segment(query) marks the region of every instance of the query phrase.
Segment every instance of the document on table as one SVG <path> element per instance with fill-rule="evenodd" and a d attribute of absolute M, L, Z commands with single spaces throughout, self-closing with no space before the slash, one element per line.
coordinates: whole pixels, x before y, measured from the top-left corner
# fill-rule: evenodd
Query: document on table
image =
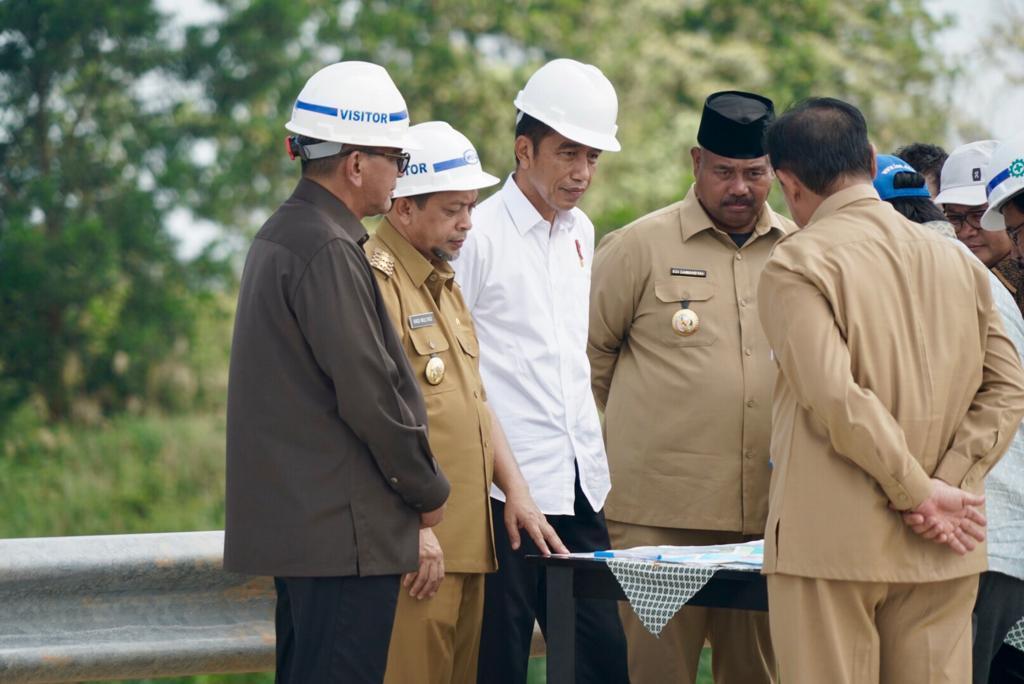
<path fill-rule="evenodd" d="M 732 544 L 697 546 L 643 546 L 620 550 L 618 549 L 585 553 L 575 553 L 570 556 L 589 558 L 608 558 L 642 560 L 712 567 L 736 567 L 744 569 L 759 569 L 763 564 L 763 539 L 741 544 Z"/>

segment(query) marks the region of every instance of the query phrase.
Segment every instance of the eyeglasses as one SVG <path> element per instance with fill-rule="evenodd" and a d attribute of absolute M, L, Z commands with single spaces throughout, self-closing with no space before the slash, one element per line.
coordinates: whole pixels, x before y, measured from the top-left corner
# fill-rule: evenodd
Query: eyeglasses
<path fill-rule="evenodd" d="M 410 153 L 406 152 L 393 152 L 383 151 L 371 148 L 355 147 L 341 153 L 341 157 L 357 151 L 361 152 L 365 154 L 384 157 L 392 160 L 396 164 L 399 175 L 404 174 L 407 169 L 411 159 Z"/>
<path fill-rule="evenodd" d="M 985 210 L 977 210 L 966 213 L 944 212 L 947 221 L 957 229 L 963 228 L 965 223 L 975 229 L 982 230 L 981 220 Z"/>
<path fill-rule="evenodd" d="M 1024 221 L 1022 221 L 1014 226 L 1007 226 L 1006 230 L 1007 234 L 1014 243 L 1016 243 L 1021 230 L 1024 229 Z"/>

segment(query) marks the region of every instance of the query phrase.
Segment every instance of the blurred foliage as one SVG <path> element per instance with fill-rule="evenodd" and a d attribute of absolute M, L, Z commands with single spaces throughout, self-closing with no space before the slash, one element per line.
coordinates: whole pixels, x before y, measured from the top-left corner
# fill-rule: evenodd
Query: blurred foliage
<path fill-rule="evenodd" d="M 159 366 L 184 360 L 194 342 L 201 309 L 213 310 L 215 287 L 231 280 L 228 265 L 207 253 L 189 262 L 179 260 L 162 220 L 177 201 L 168 178 L 181 171 L 175 101 L 160 85 L 175 54 L 162 37 L 164 18 L 147 3 L 76 2 L 8 0 L 0 3 L 0 233 L 0 316 L 6 333 L 0 337 L 0 423 L 30 397 L 36 398 L 50 419 L 78 418 L 87 422 L 150 399 L 158 405 L 167 398 L 164 386 L 182 381 Z"/>
<path fill-rule="evenodd" d="M 680 197 L 692 179 L 689 158 L 704 97 L 717 89 L 749 89 L 771 96 L 780 108 L 813 93 L 848 98 L 864 110 L 881 150 L 914 139 L 943 141 L 945 104 L 934 100 L 934 86 L 946 73 L 932 41 L 941 24 L 925 13 L 922 0 L 688 0 L 589 0 L 547 0 L 495 3 L 478 0 L 208 0 L 213 18 L 183 30 L 150 2 L 115 3 L 108 0 L 0 0 L 0 319 L 11 334 L 0 335 L 0 423 L 27 400 L 51 418 L 94 422 L 120 410 L 189 409 L 204 397 L 204 375 L 196 365 L 199 320 L 229 315 L 219 294 L 230 290 L 232 276 L 223 246 L 211 246 L 196 258 L 183 261 L 164 226 L 169 211 L 184 208 L 225 228 L 229 235 L 250 235 L 289 191 L 299 171 L 283 152 L 284 122 L 304 81 L 321 66 L 340 59 L 365 59 L 386 65 L 409 103 L 413 120 L 446 119 L 475 141 L 487 169 L 503 175 L 512 169 L 513 97 L 535 67 L 559 55 L 600 65 L 619 90 L 621 153 L 603 155 L 599 177 L 584 202 L 601 233 Z"/>
<path fill-rule="evenodd" d="M 991 25 L 991 34 L 985 46 L 996 67 L 1000 68 L 1009 83 L 1017 86 L 1024 85 L 1024 26 L 1024 6 L 1017 0 L 1002 0 L 996 15 L 1000 18 Z"/>
<path fill-rule="evenodd" d="M 584 203 L 602 233 L 679 197 L 692 179 L 688 151 L 694 142 L 702 101 L 718 89 L 750 89 L 773 97 L 780 109 L 803 97 L 828 94 L 848 99 L 864 109 L 880 150 L 914 139 L 943 139 L 946 103 L 934 101 L 934 85 L 947 73 L 931 41 L 942 24 L 925 12 L 922 0 L 787 0 L 633 0 L 626 4 L 605 0 L 490 3 L 477 1 L 335 2 L 331 0 L 219 0 L 224 20 L 189 29 L 181 78 L 202 82 L 203 99 L 196 103 L 189 133 L 216 151 L 190 198 L 198 213 L 219 223 L 252 231 L 292 184 L 296 170 L 281 152 L 282 125 L 304 80 L 322 65 L 340 59 L 362 59 L 385 64 L 407 99 L 414 121 L 446 119 L 474 140 L 486 168 L 501 175 L 512 169 L 513 97 L 532 71 L 549 58 L 567 55 L 600 66 L 619 89 L 621 153 L 603 156 L 601 173 Z"/>
<path fill-rule="evenodd" d="M 101 427 L 44 424 L 28 410 L 20 410 L 11 418 L 18 435 L 5 439 L 0 456 L 0 538 L 156 532 L 223 529 L 224 414 L 220 411 L 181 416 L 118 416 Z"/>

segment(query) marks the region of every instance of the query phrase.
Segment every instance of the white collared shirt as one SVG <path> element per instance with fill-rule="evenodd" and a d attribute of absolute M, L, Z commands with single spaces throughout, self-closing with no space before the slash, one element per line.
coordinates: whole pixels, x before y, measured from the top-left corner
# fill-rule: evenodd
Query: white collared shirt
<path fill-rule="evenodd" d="M 539 508 L 547 515 L 573 515 L 574 507 L 575 461 L 579 467 L 581 487 L 594 510 L 601 510 L 611 484 L 596 405 L 591 390 L 589 361 L 586 353 L 591 265 L 594 249 L 594 227 L 581 209 L 557 213 L 553 225 L 544 220 L 510 176 L 502 188 L 473 211 L 473 227 L 454 265 L 457 280 L 474 319 L 481 349 L 480 366 L 488 398 L 502 425 L 524 477 Z M 504 501 L 503 492 L 493 486 L 491 496 Z"/>

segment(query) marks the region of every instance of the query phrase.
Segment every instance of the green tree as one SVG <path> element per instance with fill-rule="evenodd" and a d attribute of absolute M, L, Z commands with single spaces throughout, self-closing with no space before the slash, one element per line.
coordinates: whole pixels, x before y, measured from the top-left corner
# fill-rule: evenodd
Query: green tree
<path fill-rule="evenodd" d="M 304 80 L 318 68 L 336 59 L 363 59 L 385 64 L 408 100 L 413 121 L 446 119 L 474 140 L 485 166 L 500 175 L 512 169 L 513 97 L 532 71 L 550 57 L 567 56 L 599 65 L 617 86 L 620 99 L 620 135 L 624 151 L 602 157 L 599 180 L 584 202 L 601 230 L 606 230 L 679 197 L 691 179 L 688 150 L 693 146 L 703 98 L 717 89 L 751 89 L 771 96 L 780 108 L 811 94 L 845 97 L 864 109 L 880 150 L 917 138 L 941 140 L 944 129 L 944 104 L 935 100 L 935 85 L 947 72 L 932 41 L 942 25 L 925 11 L 923 0 L 852 0 L 843 4 L 822 0 L 699 0 L 683 3 L 661 0 L 611 1 L 552 0 L 517 3 L 441 0 L 336 3 L 325 0 L 255 0 L 239 11 L 229 0 L 221 0 L 226 19 L 211 26 L 192 28 L 189 37 L 190 69 L 184 74 L 205 84 L 206 110 L 227 115 L 196 126 L 193 134 L 212 143 L 219 152 L 204 173 L 203 193 L 196 203 L 199 213 L 229 225 L 255 229 L 259 220 L 288 190 L 298 171 L 282 154 L 283 123 Z"/>
<path fill-rule="evenodd" d="M 15 406 L 34 395 L 42 398 L 52 418 L 65 418 L 72 412 L 75 398 L 86 398 L 97 411 L 121 408 L 130 397 L 142 397 L 154 382 L 153 367 L 189 347 L 200 298 L 227 272 L 209 253 L 187 263 L 175 257 L 175 244 L 164 229 L 164 216 L 177 202 L 175 175 L 188 175 L 189 150 L 178 143 L 175 121 L 184 89 L 167 68 L 177 57 L 161 36 L 163 17 L 147 2 L 116 3 L 97 0 L 5 0 L 0 3 L 0 237 L 0 317 L 5 332 L 0 337 L 0 421 Z"/>

